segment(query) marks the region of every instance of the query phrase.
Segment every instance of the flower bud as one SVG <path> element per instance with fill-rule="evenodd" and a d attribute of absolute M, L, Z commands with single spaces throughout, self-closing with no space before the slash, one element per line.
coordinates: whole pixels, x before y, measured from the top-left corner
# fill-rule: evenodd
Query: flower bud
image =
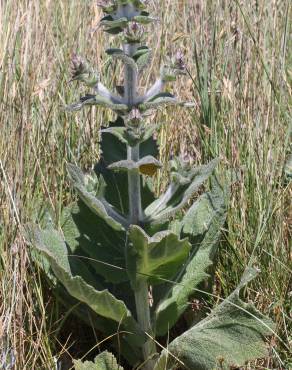
<path fill-rule="evenodd" d="M 88 63 L 80 56 L 76 54 L 73 54 L 71 61 L 71 74 L 72 80 L 76 80 L 80 79 L 81 76 L 89 72 L 88 67 Z"/>

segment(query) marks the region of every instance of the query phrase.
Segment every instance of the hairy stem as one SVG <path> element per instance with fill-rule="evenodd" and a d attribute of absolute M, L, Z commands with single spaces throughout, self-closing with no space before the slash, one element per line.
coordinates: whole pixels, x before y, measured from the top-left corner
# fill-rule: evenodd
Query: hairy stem
<path fill-rule="evenodd" d="M 128 106 L 131 110 L 133 106 L 137 97 L 137 71 L 129 65 L 125 65 L 125 81 L 124 85 L 125 91 L 125 97 L 126 103 Z M 124 47 L 124 51 L 128 56 L 132 57 L 136 51 L 137 49 L 137 44 L 125 44 Z"/>
<path fill-rule="evenodd" d="M 137 318 L 140 325 L 143 331 L 152 336 L 153 336 L 151 325 L 150 311 L 149 302 L 148 289 L 148 285 L 146 281 L 141 281 L 138 288 L 135 292 L 135 298 Z M 148 338 L 146 342 L 142 347 L 143 357 L 145 361 L 143 368 L 143 370 L 153 370 L 154 364 L 153 356 L 156 352 L 156 346 L 154 340 Z"/>
<path fill-rule="evenodd" d="M 138 171 L 128 171 L 128 184 L 129 200 L 130 222 L 132 224 L 139 224 L 139 222 L 142 218 L 141 193 L 140 175 Z M 139 161 L 139 145 L 133 147 L 127 146 L 127 158 L 136 162 Z"/>
<path fill-rule="evenodd" d="M 128 175 L 129 208 L 130 212 L 130 224 L 139 224 L 139 221 L 142 219 L 141 192 L 140 175 L 138 171 L 137 172 L 129 171 Z M 144 280 L 135 291 L 135 299 L 137 318 L 140 326 L 143 331 L 151 335 L 152 333 L 148 292 L 148 284 Z M 144 360 L 147 361 L 143 367 L 143 370 L 152 370 L 154 365 L 152 360 L 148 360 L 156 351 L 155 342 L 149 338 L 143 346 L 142 351 Z M 127 146 L 128 159 L 139 161 L 139 145 L 133 147 Z"/>
<path fill-rule="evenodd" d="M 137 225 L 142 219 L 143 215 L 141 201 L 141 184 L 139 171 L 128 171 L 128 178 L 129 209 L 130 217 L 130 224 Z M 137 319 L 142 330 L 150 335 L 152 334 L 149 302 L 148 295 L 148 285 L 146 281 L 141 281 L 138 288 L 135 291 L 135 299 Z M 137 99 L 137 71 L 128 65 L 125 65 L 125 80 L 124 82 L 125 98 L 126 103 L 130 111 L 134 105 Z M 147 339 L 142 349 L 145 365 L 143 366 L 143 370 L 152 370 L 154 366 L 153 361 L 149 358 L 156 353 L 155 341 Z M 134 147 L 128 146 L 127 149 L 127 159 L 137 162 L 140 160 L 139 144 Z M 137 44 L 124 44 L 124 50 L 127 55 L 131 57 L 137 49 Z"/>

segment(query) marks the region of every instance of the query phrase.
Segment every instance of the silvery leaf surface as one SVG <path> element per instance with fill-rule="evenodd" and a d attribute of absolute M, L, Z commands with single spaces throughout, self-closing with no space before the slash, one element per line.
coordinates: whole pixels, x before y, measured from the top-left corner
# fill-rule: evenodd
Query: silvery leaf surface
<path fill-rule="evenodd" d="M 80 197 L 87 206 L 107 223 L 115 230 L 122 231 L 127 225 L 127 220 L 115 210 L 113 206 L 106 202 L 102 194 L 96 194 L 88 191 L 85 185 L 85 178 L 81 170 L 76 166 L 72 164 L 68 164 L 67 168 L 69 173 L 71 182 Z"/>
<path fill-rule="evenodd" d="M 167 93 L 159 93 L 148 100 L 139 105 L 139 109 L 143 112 L 149 109 L 155 109 L 163 106 L 174 105 L 178 104 L 178 100 L 171 94 Z"/>
<path fill-rule="evenodd" d="M 172 172 L 172 181 L 164 194 L 157 199 L 145 209 L 145 222 L 152 223 L 161 223 L 168 219 L 187 204 L 187 203 L 198 190 L 201 185 L 210 177 L 218 163 L 218 159 L 214 159 L 206 165 L 199 166 L 183 172 Z"/>
<path fill-rule="evenodd" d="M 88 361 L 83 362 L 80 360 L 74 360 L 74 366 L 75 370 L 123 370 L 123 367 L 119 366 L 116 359 L 113 354 L 107 351 L 104 351 L 97 356 L 95 357 L 94 362 Z"/>
<path fill-rule="evenodd" d="M 119 300 L 106 289 L 99 290 L 90 285 L 80 275 L 73 275 L 70 263 L 67 246 L 60 232 L 54 229 L 44 230 L 40 229 L 37 225 L 31 224 L 27 229 L 27 236 L 30 244 L 44 254 L 48 260 L 54 273 L 67 290 L 69 294 L 89 306 L 93 311 L 99 315 L 117 322 L 121 324 L 127 330 L 134 334 L 129 337 L 129 342 L 136 344 L 140 341 L 140 344 L 144 342 L 144 337 L 137 323 L 123 301 Z"/>
<path fill-rule="evenodd" d="M 162 164 L 156 159 L 152 156 L 145 156 L 137 162 L 130 160 L 124 160 L 116 162 L 115 162 L 108 167 L 110 169 L 116 171 L 138 171 L 142 174 L 152 176 L 156 173 L 158 169 L 162 167 Z"/>
<path fill-rule="evenodd" d="M 257 272 L 254 268 L 247 268 L 239 285 L 231 295 L 220 304 L 204 319 L 170 343 L 167 349 L 163 351 L 153 370 L 161 370 L 174 368 L 178 363 L 180 368 L 192 370 L 229 369 L 232 367 L 237 368 L 244 366 L 247 361 L 251 361 L 268 355 L 266 341 L 266 337 L 272 334 L 275 327 L 272 321 L 260 313 L 252 304 L 243 302 L 239 296 L 240 291 L 246 286 L 248 282 L 256 276 Z"/>
<path fill-rule="evenodd" d="M 67 111 L 77 111 L 81 110 L 84 106 L 88 105 L 91 106 L 95 105 L 110 109 L 116 112 L 126 112 L 128 108 L 127 105 L 118 103 L 102 96 L 96 95 L 87 95 L 83 97 L 81 97 L 79 101 L 68 106 L 66 108 Z"/>
<path fill-rule="evenodd" d="M 210 191 L 201 195 L 187 212 L 181 221 L 176 223 L 176 231 L 178 234 L 188 238 L 192 245 L 192 249 L 186 263 L 182 267 L 174 280 L 177 284 L 170 285 L 165 289 L 164 294 L 155 309 L 154 320 L 156 323 L 156 333 L 159 335 L 165 335 L 177 321 L 189 305 L 190 297 L 195 295 L 195 290 L 201 282 L 208 278 L 208 268 L 212 265 L 215 254 L 217 250 L 220 234 L 226 219 L 228 194 L 228 186 L 223 187 L 214 178 L 212 187 Z"/>

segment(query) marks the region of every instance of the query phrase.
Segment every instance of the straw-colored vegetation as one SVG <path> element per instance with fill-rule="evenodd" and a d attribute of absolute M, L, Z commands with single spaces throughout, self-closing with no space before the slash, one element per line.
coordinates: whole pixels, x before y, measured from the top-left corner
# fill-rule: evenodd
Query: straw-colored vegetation
<path fill-rule="evenodd" d="M 241 176 L 232 188 L 232 197 L 215 275 L 214 295 L 224 297 L 235 287 L 245 266 L 252 261 L 262 272 L 246 292 L 246 298 L 253 301 L 259 309 L 275 320 L 277 335 L 270 342 L 270 357 L 251 365 L 252 369 L 289 369 L 292 364 L 291 355 L 292 304 L 291 187 L 285 164 L 291 150 L 289 145 L 292 110 L 292 65 L 291 40 L 292 10 L 290 0 L 229 1 L 219 0 L 151 0 L 150 5 L 160 22 L 150 28 L 148 45 L 153 48 L 154 59 L 149 80 L 153 81 L 163 57 L 180 49 L 185 54 L 189 75 L 175 84 L 174 90 L 182 99 L 195 101 L 197 106 L 188 110 L 177 108 L 166 109 L 156 115 L 156 120 L 165 122 L 157 136 L 162 144 L 161 159 L 164 164 L 172 154 L 182 154 L 197 163 L 205 162 L 212 157 L 221 156 L 221 168 L 235 168 Z M 99 157 L 99 127 L 109 119 L 104 110 L 92 108 L 76 114 L 64 112 L 65 104 L 74 101 L 81 91 L 73 83 L 68 85 L 70 59 L 73 51 L 85 55 L 102 70 L 102 81 L 109 86 L 113 85 L 113 76 L 121 75 L 117 65 L 111 64 L 103 52 L 113 41 L 96 28 L 101 15 L 94 1 L 38 0 L 0 0 L 0 281 L 0 367 L 15 361 L 15 370 L 53 369 L 55 359 L 63 352 L 63 361 L 71 355 L 80 358 L 102 339 L 97 332 L 86 328 L 86 335 L 82 334 L 82 328 L 51 294 L 48 280 L 33 260 L 31 253 L 25 242 L 22 226 L 29 220 L 37 220 L 49 206 L 58 220 L 63 204 L 68 204 L 72 198 L 69 188 L 65 167 L 66 161 L 75 162 L 86 168 Z M 162 170 L 156 186 L 164 188 L 165 177 Z"/>

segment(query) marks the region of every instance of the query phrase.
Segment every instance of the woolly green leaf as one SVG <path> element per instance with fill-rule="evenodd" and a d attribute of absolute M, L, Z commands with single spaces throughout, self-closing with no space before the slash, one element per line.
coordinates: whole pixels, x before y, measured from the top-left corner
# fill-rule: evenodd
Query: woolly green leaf
<path fill-rule="evenodd" d="M 142 112 L 147 110 L 150 109 L 154 109 L 158 108 L 162 106 L 175 105 L 179 103 L 175 97 L 171 94 L 165 93 L 161 93 L 157 95 L 151 98 L 152 99 L 139 105 L 139 108 Z"/>
<path fill-rule="evenodd" d="M 192 240 L 201 235 L 206 235 L 213 228 L 215 231 L 215 235 L 213 231 L 211 238 L 215 237 L 216 234 L 223 226 L 224 221 L 225 223 L 227 202 L 229 195 L 229 185 L 223 187 L 215 176 L 211 178 L 211 190 L 200 197 L 190 208 L 185 215 L 181 223 L 183 234 L 187 234 Z"/>
<path fill-rule="evenodd" d="M 172 173 L 172 181 L 166 192 L 162 195 L 146 208 L 145 213 L 145 222 L 157 223 L 161 223 L 168 219 L 187 204 L 187 203 L 200 187 L 210 176 L 218 163 L 218 159 L 214 159 L 206 165 L 204 165 L 188 170 L 182 170 L 179 172 Z"/>
<path fill-rule="evenodd" d="M 68 106 L 66 108 L 67 111 L 77 111 L 81 110 L 84 106 L 88 105 L 91 106 L 95 105 L 110 109 L 116 112 L 126 112 L 128 108 L 127 105 L 117 103 L 106 98 L 98 95 L 87 95 L 83 97 L 81 97 L 79 101 Z"/>
<path fill-rule="evenodd" d="M 153 136 L 154 133 L 160 128 L 161 124 L 153 125 L 149 125 L 149 124 L 144 128 L 139 128 L 138 132 L 136 132 L 130 128 L 124 127 L 111 127 L 104 129 L 101 130 L 102 133 L 109 133 L 113 135 L 117 138 L 118 138 L 121 143 L 131 146 L 134 146 L 140 143 L 142 143 L 146 141 Z"/>
<path fill-rule="evenodd" d="M 118 138 L 121 143 L 128 145 L 127 134 L 127 130 L 129 130 L 125 127 L 111 127 L 100 130 L 103 133 L 109 133 L 113 135 L 117 138 Z"/>
<path fill-rule="evenodd" d="M 204 280 L 208 277 L 206 270 L 211 264 L 217 249 L 218 241 L 222 228 L 226 218 L 226 193 L 214 179 L 214 184 L 211 191 L 202 195 L 193 205 L 186 214 L 178 227 L 179 231 L 183 229 L 183 235 L 188 237 L 193 246 L 192 251 L 184 267 L 183 267 L 175 280 L 178 284 L 171 285 L 165 292 L 155 311 L 156 333 L 161 336 L 167 333 L 187 308 L 190 297 L 195 293 L 195 288 Z"/>
<path fill-rule="evenodd" d="M 140 56 L 141 56 L 145 54 L 147 54 L 152 51 L 146 46 L 141 46 L 139 47 L 138 47 L 136 52 L 134 53 L 133 58 L 136 62 L 137 60 Z"/>
<path fill-rule="evenodd" d="M 109 55 L 114 59 L 121 60 L 125 65 L 129 66 L 134 70 L 137 72 L 138 72 L 138 67 L 133 58 L 132 58 L 127 55 L 126 55 L 124 51 L 120 49 L 109 49 L 105 52 Z"/>
<path fill-rule="evenodd" d="M 147 15 L 139 15 L 134 17 L 133 16 L 133 20 L 138 23 L 143 24 L 148 24 L 156 20 L 154 19 L 156 18 L 150 17 Z"/>
<path fill-rule="evenodd" d="M 116 162 L 110 165 L 108 168 L 117 171 L 138 171 L 142 174 L 146 175 L 153 176 L 162 165 L 161 164 L 158 160 L 151 156 L 146 156 L 141 159 L 137 162 L 135 162 L 131 160 L 124 160 Z"/>
<path fill-rule="evenodd" d="M 117 299 L 106 289 L 102 290 L 98 290 L 89 284 L 79 275 L 74 276 L 72 273 L 66 244 L 60 233 L 56 230 L 51 229 L 47 230 L 42 230 L 36 225 L 30 225 L 28 229 L 28 238 L 31 245 L 35 247 L 46 256 L 51 266 L 54 273 L 66 289 L 68 293 L 80 301 L 85 303 L 95 312 L 99 315 L 115 321 L 123 326 L 128 331 L 138 335 L 132 335 L 129 339 L 132 343 L 144 341 L 144 337 L 137 323 L 123 301 Z"/>
<path fill-rule="evenodd" d="M 212 311 L 210 315 L 177 338 L 168 345 L 167 352 L 163 351 L 160 358 L 155 366 L 154 370 L 170 369 L 176 362 L 174 356 L 179 359 L 180 367 L 192 370 L 228 369 L 232 367 L 238 368 L 244 366 L 245 362 L 269 355 L 268 354 L 265 342 L 265 337 L 271 334 L 274 329 L 274 324 L 267 318 L 257 311 L 253 305 L 243 302 L 239 297 L 240 290 L 256 275 L 256 271 L 250 267 L 245 272 L 241 282 L 238 287 L 231 295 Z"/>
<path fill-rule="evenodd" d="M 120 366 L 119 366 L 114 355 L 107 351 L 105 351 L 101 353 L 94 359 L 94 362 L 88 361 L 83 362 L 80 360 L 73 360 L 74 364 L 75 370 L 122 370 L 124 369 Z"/>
<path fill-rule="evenodd" d="M 124 51 L 122 49 L 116 48 L 110 48 L 106 50 L 106 53 L 109 55 L 120 54 L 124 54 Z"/>
<path fill-rule="evenodd" d="M 124 28 L 126 27 L 128 23 L 128 19 L 125 17 L 116 20 L 112 20 L 111 17 L 107 16 L 101 19 L 103 20 L 100 21 L 100 25 L 106 27 L 106 31 L 108 31 L 108 29 L 119 28 L 123 29 Z"/>
<path fill-rule="evenodd" d="M 113 207 L 106 202 L 102 194 L 94 194 L 94 192 L 87 190 L 85 183 L 85 178 L 81 170 L 76 166 L 72 164 L 68 164 L 67 168 L 69 173 L 71 182 L 80 197 L 87 206 L 96 214 L 100 217 L 115 230 L 124 230 L 124 225 L 125 227 L 129 224 L 126 219 L 116 211 L 115 211 Z M 99 181 L 96 179 L 97 183 Z"/>
<path fill-rule="evenodd" d="M 148 99 L 147 98 L 147 102 L 154 102 L 158 100 L 158 99 L 165 98 L 175 98 L 173 94 L 166 92 L 161 92 L 157 94 Z"/>
<path fill-rule="evenodd" d="M 123 32 L 123 28 L 119 27 L 109 27 L 105 29 L 105 33 L 106 32 L 113 35 L 120 34 L 118 33 Z"/>
<path fill-rule="evenodd" d="M 103 284 L 109 282 L 116 284 L 129 280 L 125 271 L 126 264 L 125 261 L 125 252 L 126 236 L 125 232 L 114 231 L 103 219 L 97 216 L 80 200 L 78 203 L 64 209 L 61 220 L 61 227 L 66 241 L 72 254 L 81 257 L 72 258 L 70 262 L 75 271 L 79 271 L 81 267 L 72 264 L 78 262 L 82 262 L 93 271 L 95 272 L 95 281 L 99 281 Z M 105 280 L 103 282 L 102 276 Z"/>
<path fill-rule="evenodd" d="M 177 235 L 169 231 L 160 232 L 151 237 L 150 237 L 138 226 L 131 226 L 129 232 L 129 237 L 131 244 L 128 248 L 127 255 L 128 271 L 133 287 L 137 287 L 140 281 L 146 280 L 151 284 L 160 283 L 161 278 L 167 279 L 172 277 L 180 266 L 183 264 L 187 257 L 190 250 L 190 245 L 187 239 L 179 240 Z"/>
<path fill-rule="evenodd" d="M 144 68 L 150 64 L 151 60 L 151 53 L 147 53 L 149 54 L 144 54 L 138 58 L 136 63 L 139 71 L 143 70 L 143 68 Z"/>

